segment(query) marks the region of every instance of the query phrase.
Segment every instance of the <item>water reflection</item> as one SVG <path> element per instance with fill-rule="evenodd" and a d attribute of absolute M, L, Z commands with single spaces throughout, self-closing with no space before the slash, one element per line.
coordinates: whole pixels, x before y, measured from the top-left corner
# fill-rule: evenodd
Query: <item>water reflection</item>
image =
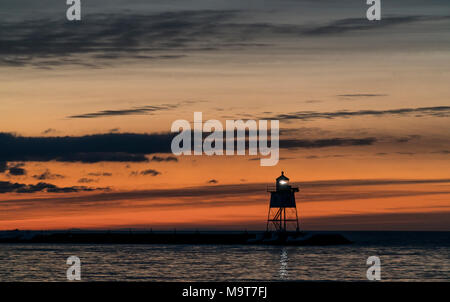
<path fill-rule="evenodd" d="M 288 279 L 288 253 L 286 248 L 283 248 L 281 251 L 280 257 L 280 261 L 279 276 L 281 280 L 285 280 Z"/>
<path fill-rule="evenodd" d="M 366 260 L 369 255 L 378 255 L 382 260 L 382 281 L 450 281 L 450 270 L 448 233 L 428 234 L 414 234 L 414 238 L 422 236 L 423 244 L 399 244 L 400 240 L 409 234 L 402 234 L 392 242 L 387 242 L 384 236 L 371 244 L 342 246 L 287 247 L 255 245 L 170 245 L 58 244 L 0 244 L 0 281 L 66 281 L 67 257 L 75 255 L 81 259 L 81 271 L 82 281 L 189 281 L 302 280 L 320 280 L 365 281 L 367 268 Z M 370 235 L 365 233 L 364 239 Z"/>

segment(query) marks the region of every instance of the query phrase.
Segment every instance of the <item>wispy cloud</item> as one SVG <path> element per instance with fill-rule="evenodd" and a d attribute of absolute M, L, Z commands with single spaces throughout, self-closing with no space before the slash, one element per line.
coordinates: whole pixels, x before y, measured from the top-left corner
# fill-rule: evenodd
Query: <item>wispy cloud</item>
<path fill-rule="evenodd" d="M 378 94 L 360 93 L 356 93 L 354 94 L 343 94 L 337 95 L 338 97 L 347 98 L 364 98 L 381 97 L 388 96 L 388 94 Z"/>
<path fill-rule="evenodd" d="M 173 156 L 163 157 L 154 155 L 150 160 L 150 161 L 159 162 L 178 162 L 178 161 L 177 157 Z"/>
<path fill-rule="evenodd" d="M 58 132 L 56 130 L 52 128 L 49 128 L 45 130 L 41 133 L 44 134 L 49 134 Z"/>
<path fill-rule="evenodd" d="M 144 175 L 145 177 L 145 175 L 156 176 L 161 174 L 162 173 L 153 169 L 148 169 L 143 171 L 142 172 L 141 170 L 140 175 Z"/>
<path fill-rule="evenodd" d="M 438 150 L 440 151 L 435 151 L 431 153 L 439 154 L 448 155 L 450 154 L 450 150 Z"/>
<path fill-rule="evenodd" d="M 220 39 L 214 43 L 204 43 L 206 37 L 210 38 L 218 34 L 218 24 L 234 15 L 233 11 L 185 11 L 181 12 L 165 12 L 147 15 L 125 14 L 107 14 L 89 15 L 89 22 L 81 24 L 72 23 L 65 20 L 28 20 L 20 22 L 0 22 L 3 33 L 0 39 L 0 65 L 21 66 L 31 65 L 44 68 L 49 68 L 61 65 L 80 65 L 88 67 L 97 67 L 106 65 L 117 59 L 142 60 L 157 60 L 178 59 L 184 57 L 185 52 L 214 50 L 220 47 Z"/>
<path fill-rule="evenodd" d="M 404 24 L 408 24 L 418 22 L 430 21 L 447 20 L 450 18 L 449 16 L 417 16 L 392 16 L 385 18 L 375 23 L 371 22 L 364 18 L 349 18 L 333 21 L 325 25 L 321 25 L 304 30 L 302 34 L 315 36 L 326 35 L 332 35 L 341 34 L 354 31 L 379 30 L 387 27 L 391 27 Z"/>
<path fill-rule="evenodd" d="M 89 119 L 103 117 L 113 116 L 136 115 L 144 115 L 149 114 L 154 112 L 168 110 L 177 108 L 179 106 L 176 104 L 164 104 L 166 105 L 152 106 L 145 106 L 132 108 L 128 109 L 114 110 L 104 110 L 96 112 L 76 115 L 68 116 L 68 118 L 75 119 Z M 118 131 L 110 131 L 114 133 Z"/>
<path fill-rule="evenodd" d="M 97 180 L 89 178 L 80 178 L 78 181 L 78 183 L 88 183 L 97 182 Z"/>
<path fill-rule="evenodd" d="M 13 66 L 33 66 L 41 68 L 51 68 L 63 65 L 79 65 L 87 67 L 101 67 L 128 61 L 157 60 L 176 60 L 200 52 L 213 52 L 251 49 L 256 50 L 273 45 L 267 41 L 277 40 L 277 47 L 282 47 L 282 41 L 290 41 L 316 37 L 348 34 L 371 30 L 381 30 L 395 26 L 420 22 L 432 22 L 449 20 L 449 16 L 387 16 L 375 24 L 362 18 L 347 18 L 320 24 L 290 24 L 263 22 L 250 22 L 243 11 L 235 10 L 200 10 L 196 11 L 180 11 L 149 14 L 105 14 L 89 15 L 89 21 L 81 24 L 72 23 L 65 20 L 26 20 L 19 22 L 0 21 L 2 32 L 0 39 L 0 65 Z"/>
<path fill-rule="evenodd" d="M 52 173 L 48 169 L 47 170 L 42 173 L 42 174 L 35 175 L 32 177 L 38 180 L 42 180 L 57 179 L 61 179 L 66 177 L 60 174 Z"/>
<path fill-rule="evenodd" d="M 280 147 L 288 149 L 291 148 L 316 148 L 333 147 L 340 146 L 338 147 L 347 146 L 361 146 L 372 145 L 378 140 L 372 136 L 367 138 L 337 138 L 321 139 L 313 140 L 291 139 L 284 139 L 280 140 Z"/>
<path fill-rule="evenodd" d="M 106 188 L 90 188 L 81 186 L 65 187 L 59 187 L 55 185 L 41 182 L 37 184 L 30 184 L 14 183 L 10 182 L 0 181 L 0 193 L 12 193 L 10 192 L 19 193 L 34 193 L 38 192 L 59 193 L 66 193 L 86 191 L 106 190 Z"/>
<path fill-rule="evenodd" d="M 267 119 L 290 120 L 307 120 L 326 119 L 347 118 L 363 116 L 404 116 L 413 115 L 439 117 L 450 117 L 450 106 L 435 106 L 433 107 L 403 108 L 396 109 L 376 110 L 362 110 L 354 111 L 342 110 L 330 112 L 306 111 L 301 111 L 289 113 L 279 114 L 271 116 L 265 116 L 260 118 Z"/>
<path fill-rule="evenodd" d="M 112 173 L 106 172 L 90 172 L 92 173 L 88 173 L 88 176 L 112 176 Z"/>
<path fill-rule="evenodd" d="M 138 172 L 140 171 L 132 171 L 130 174 L 130 176 L 137 176 L 141 175 L 142 176 L 157 176 L 161 174 L 162 173 L 158 171 L 153 169 L 148 169 Z"/>

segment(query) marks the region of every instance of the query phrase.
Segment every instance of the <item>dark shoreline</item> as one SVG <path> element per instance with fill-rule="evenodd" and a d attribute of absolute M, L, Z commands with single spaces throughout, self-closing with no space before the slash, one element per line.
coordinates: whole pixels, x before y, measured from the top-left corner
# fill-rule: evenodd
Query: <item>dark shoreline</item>
<path fill-rule="evenodd" d="M 323 233 L 291 232 L 281 233 L 257 231 L 249 232 L 231 232 L 184 231 L 180 232 L 174 231 L 159 231 L 155 232 L 151 231 L 87 231 L 20 231 L 6 231 L 0 232 L 0 243 L 58 243 L 81 244 L 89 243 L 94 244 L 253 244 L 276 245 L 315 246 L 350 244 L 352 242 L 339 233 Z"/>

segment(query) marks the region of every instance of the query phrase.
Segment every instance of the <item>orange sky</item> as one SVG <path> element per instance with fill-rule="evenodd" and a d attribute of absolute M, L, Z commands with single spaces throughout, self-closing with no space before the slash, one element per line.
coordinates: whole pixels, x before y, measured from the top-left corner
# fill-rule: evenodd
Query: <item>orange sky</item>
<path fill-rule="evenodd" d="M 153 156 L 167 158 L 171 153 L 147 153 L 148 161 L 97 161 L 93 162 L 69 161 L 55 157 L 43 160 L 26 158 L 0 157 L 0 229 L 116 228 L 121 227 L 263 229 L 269 203 L 265 185 L 273 182 L 282 170 L 302 188 L 297 196 L 302 227 L 306 229 L 371 229 L 450 230 L 450 136 L 448 131 L 450 111 L 450 47 L 448 17 L 442 16 L 438 7 L 410 9 L 428 13 L 423 16 L 409 15 L 394 4 L 388 4 L 386 22 L 376 26 L 359 23 L 360 11 L 343 3 L 338 13 L 318 7 L 307 14 L 298 1 L 285 6 L 253 8 L 234 7 L 232 3 L 209 7 L 206 11 L 199 4 L 185 12 L 163 6 L 145 7 L 129 5 L 129 12 L 111 15 L 111 21 L 87 22 L 76 28 L 54 25 L 50 16 L 35 24 L 25 17 L 12 18 L 7 25 L 10 29 L 1 42 L 0 55 L 0 144 L 4 141 L 1 134 L 12 134 L 18 137 L 84 137 L 91 134 L 168 133 L 174 120 L 185 119 L 192 123 L 194 111 L 202 111 L 204 119 L 280 119 L 281 139 L 312 143 L 320 140 L 353 139 L 372 139 L 373 143 L 323 146 L 281 147 L 278 166 L 261 168 L 257 157 L 183 156 L 173 160 L 152 161 Z M 32 193 L 18 193 L 11 185 L 37 185 L 40 181 L 62 188 L 87 187 L 90 192 L 51 193 L 44 190 Z M 117 25 L 135 23 L 145 30 L 134 29 L 134 40 L 118 45 L 129 29 Z M 151 112 L 123 114 L 146 106 L 165 107 Z M 98 7 L 92 4 L 88 20 L 98 21 Z M 78 118 L 108 111 L 123 113 Z M 56 28 L 66 35 L 63 41 L 50 38 L 61 34 Z M 168 25 L 172 26 L 170 31 L 153 32 Z M 35 37 L 33 47 L 28 46 L 29 35 Z M 132 14 L 134 10 L 149 18 L 139 18 Z M 142 175 L 149 168 L 158 173 Z M 14 168 L 22 169 L 24 173 L 13 173 Z M 52 17 L 53 10 L 44 12 Z M 69 50 L 60 45 L 72 45 Z M 31 152 L 40 146 L 30 146 Z"/>

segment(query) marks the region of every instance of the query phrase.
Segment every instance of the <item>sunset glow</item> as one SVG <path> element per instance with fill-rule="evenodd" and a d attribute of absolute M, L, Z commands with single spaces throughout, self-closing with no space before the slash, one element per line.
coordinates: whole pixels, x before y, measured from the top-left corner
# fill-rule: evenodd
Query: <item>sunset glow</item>
<path fill-rule="evenodd" d="M 260 230 L 265 228 L 269 198 L 266 188 L 283 170 L 300 188 L 297 198 L 301 228 L 309 230 L 450 230 L 450 85 L 450 21 L 439 5 L 424 7 L 423 16 L 411 16 L 402 11 L 401 2 L 386 4 L 386 15 L 379 25 L 351 22 L 362 14 L 358 9 L 346 4 L 336 13 L 320 11 L 312 4 L 310 11 L 303 10 L 301 3 L 287 1 L 256 10 L 248 3 L 240 5 L 233 1 L 205 8 L 179 1 L 176 9 L 163 1 L 156 6 L 130 5 L 119 1 L 124 13 L 120 15 L 102 11 L 100 6 L 91 3 L 82 23 L 74 25 L 54 16 L 54 9 L 40 7 L 37 3 L 30 4 L 28 13 L 39 12 L 40 19 L 32 18 L 12 5 L 2 15 L 2 26 L 9 28 L 0 38 L 0 230 L 99 229 L 133 228 L 146 229 L 201 229 Z M 203 112 L 204 120 L 280 120 L 280 162 L 274 167 L 260 167 L 260 156 L 174 156 L 170 150 L 171 124 L 179 118 L 193 122 L 193 113 Z M 99 135 L 94 144 L 88 139 L 93 135 Z M 132 32 L 134 36 L 124 39 L 126 32 Z M 37 44 L 27 44 L 33 37 Z"/>

